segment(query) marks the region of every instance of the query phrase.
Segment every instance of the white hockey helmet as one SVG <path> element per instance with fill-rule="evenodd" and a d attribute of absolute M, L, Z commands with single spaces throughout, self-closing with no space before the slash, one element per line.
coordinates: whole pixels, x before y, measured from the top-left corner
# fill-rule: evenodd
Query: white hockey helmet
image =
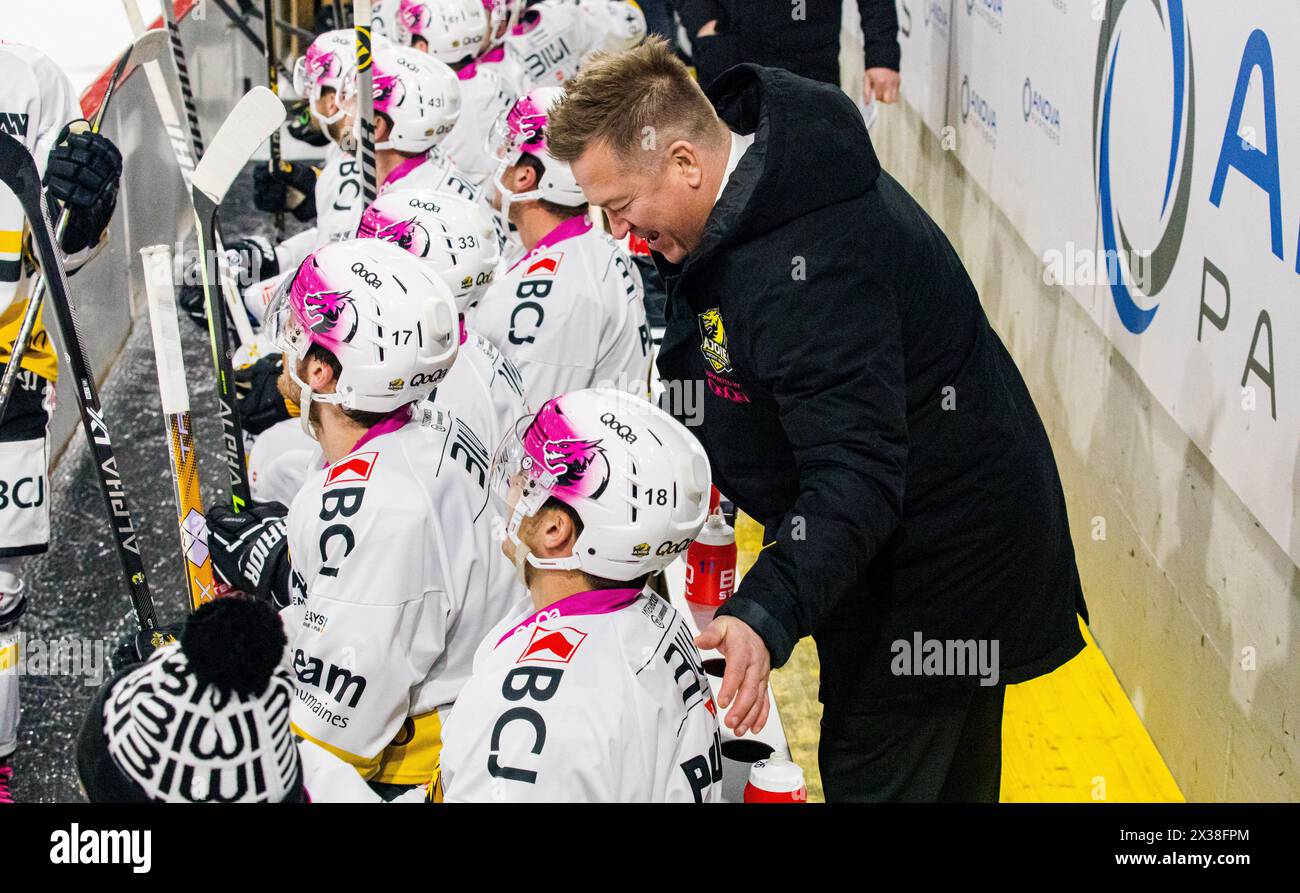
<path fill-rule="evenodd" d="M 401 0 L 396 26 L 396 41 L 409 48 L 417 37 L 427 42 L 427 53 L 447 65 L 458 66 L 475 58 L 483 45 L 488 26 L 488 16 L 482 0 Z"/>
<path fill-rule="evenodd" d="M 375 145 L 376 150 L 392 150 L 413 154 L 424 152 L 443 140 L 459 120 L 461 105 L 460 83 L 455 73 L 447 65 L 424 53 L 386 43 L 375 55 L 371 70 L 375 113 L 386 115 L 392 124 L 387 139 Z M 360 122 L 357 113 L 357 73 L 355 68 L 348 74 L 342 89 L 342 103 L 352 117 L 354 139 L 360 140 Z"/>
<path fill-rule="evenodd" d="M 374 0 L 371 16 L 371 30 L 372 36 L 379 36 L 392 40 L 396 40 L 396 31 L 397 15 L 401 0 Z"/>
<path fill-rule="evenodd" d="M 355 46 L 355 33 L 353 29 L 340 29 L 322 33 L 310 44 L 304 54 L 295 61 L 292 76 L 294 90 L 303 98 L 307 100 L 310 113 L 321 126 L 322 131 L 329 135 L 329 126 L 341 120 L 344 114 L 341 102 L 341 90 L 346 74 L 355 68 L 356 61 Z M 325 89 L 335 89 L 337 106 L 334 114 L 325 117 L 318 110 L 317 105 Z"/>
<path fill-rule="evenodd" d="M 371 412 L 388 412 L 424 398 L 442 381 L 456 357 L 459 345 L 459 323 L 453 298 L 445 283 L 426 266 L 393 244 L 371 239 L 329 243 L 306 258 L 292 276 L 286 277 L 268 309 L 267 321 L 271 337 L 284 354 L 286 371 L 302 390 L 300 402 L 304 429 L 314 436 L 309 420 L 311 401 Z M 342 366 L 334 393 L 317 394 L 299 377 L 297 369 L 313 343 L 328 349 Z"/>
<path fill-rule="evenodd" d="M 490 215 L 482 205 L 458 195 L 418 189 L 386 191 L 364 211 L 356 234 L 359 239 L 378 239 L 391 242 L 423 260 L 447 284 L 453 295 L 459 312 L 463 314 L 477 303 L 493 280 L 493 273 L 501 255 L 497 234 Z"/>
<path fill-rule="evenodd" d="M 506 534 L 516 546 L 516 565 L 522 570 L 524 562 L 541 569 L 579 569 L 591 575 L 614 580 L 630 580 L 662 569 L 683 553 L 701 529 L 709 509 L 711 473 L 705 450 L 685 427 L 651 403 L 616 388 L 595 388 L 569 392 L 546 402 L 537 413 L 521 418 L 496 450 L 491 471 L 492 491 L 505 514 Z M 569 506 L 583 522 L 571 555 L 547 558 L 534 555 L 518 537 L 523 519 L 536 515 L 551 496 Z"/>
<path fill-rule="evenodd" d="M 487 149 L 490 157 L 497 159 L 498 167 L 493 180 L 502 200 L 502 214 L 508 218 L 510 204 L 542 199 L 567 207 L 576 207 L 588 202 L 568 164 L 553 158 L 547 148 L 546 135 L 549 124 L 548 111 L 564 96 L 564 91 L 556 87 L 540 87 L 522 97 L 498 117 L 489 134 Z M 503 182 L 506 169 L 517 164 L 525 154 L 535 157 L 542 163 L 544 169 L 534 189 L 523 193 L 512 193 Z"/>
<path fill-rule="evenodd" d="M 623 0 L 579 0 L 579 8 L 587 19 L 590 36 L 584 51 L 583 62 L 596 52 L 618 53 L 639 45 L 648 33 L 644 14 L 636 3 Z"/>
<path fill-rule="evenodd" d="M 526 0 L 481 0 L 487 19 L 487 29 L 481 51 L 483 53 L 503 44 L 508 32 L 517 22 Z"/>

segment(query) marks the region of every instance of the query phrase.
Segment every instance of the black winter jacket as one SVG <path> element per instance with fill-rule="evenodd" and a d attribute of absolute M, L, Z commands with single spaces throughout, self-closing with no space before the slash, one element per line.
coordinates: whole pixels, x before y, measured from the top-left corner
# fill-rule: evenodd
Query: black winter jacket
<path fill-rule="evenodd" d="M 716 486 L 765 527 L 765 548 L 722 613 L 739 617 L 760 633 L 779 667 L 802 636 L 815 636 L 822 661 L 821 694 L 825 703 L 887 701 L 973 683 L 974 677 L 897 675 L 898 640 L 996 641 L 1000 682 L 1016 683 L 1053 670 L 1084 647 L 1075 612 L 1087 615 L 1051 445 L 1018 369 L 986 318 L 975 289 L 947 237 L 896 181 L 881 170 L 856 106 L 837 89 L 775 69 L 743 64 L 727 72 L 707 91 L 723 120 L 737 133 L 756 133 L 709 218 L 701 243 L 680 266 L 655 255 L 668 292 L 668 324 L 657 367 L 673 394 L 694 386 L 704 393 L 700 424 L 691 428 L 711 456 Z M 677 400 L 673 410 L 690 425 L 692 408 Z"/>
<path fill-rule="evenodd" d="M 707 86 L 717 75 L 733 65 L 744 62 L 784 68 L 802 76 L 838 85 L 840 78 L 839 56 L 842 13 L 841 0 L 806 0 L 797 6 L 788 0 L 675 0 L 675 5 L 691 42 L 701 86 Z M 860 11 L 864 38 L 864 68 L 881 67 L 899 70 L 898 18 L 894 0 L 856 0 Z M 698 31 L 711 20 L 717 20 L 717 35 L 697 38 Z"/>

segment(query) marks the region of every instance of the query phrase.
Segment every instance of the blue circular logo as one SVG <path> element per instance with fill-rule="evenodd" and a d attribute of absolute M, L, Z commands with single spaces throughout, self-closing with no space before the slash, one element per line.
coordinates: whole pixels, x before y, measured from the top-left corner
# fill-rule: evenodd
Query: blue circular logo
<path fill-rule="evenodd" d="M 1148 329 L 1160 306 L 1143 307 L 1137 303 L 1130 284 L 1138 281 L 1133 268 L 1126 269 L 1125 259 L 1137 257 L 1122 222 L 1119 205 L 1130 196 L 1117 194 L 1111 179 L 1118 133 L 1113 125 L 1112 114 L 1116 65 L 1121 48 L 1122 28 L 1121 15 L 1126 0 L 1119 0 L 1108 17 L 1099 41 L 1094 89 L 1093 139 L 1095 179 L 1109 287 L 1120 322 L 1131 332 L 1139 334 Z M 1165 229 L 1156 247 L 1141 262 L 1145 296 L 1155 297 L 1168 282 L 1182 242 L 1191 183 L 1194 141 L 1194 82 L 1189 29 L 1185 20 L 1182 0 L 1166 0 L 1155 5 L 1169 39 L 1173 86 L 1168 161 L 1159 218 Z"/>

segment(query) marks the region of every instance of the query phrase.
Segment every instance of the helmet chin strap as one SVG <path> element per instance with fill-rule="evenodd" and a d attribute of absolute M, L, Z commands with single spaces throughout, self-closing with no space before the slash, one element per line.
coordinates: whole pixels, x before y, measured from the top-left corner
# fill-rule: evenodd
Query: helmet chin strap
<path fill-rule="evenodd" d="M 514 193 L 504 184 L 504 175 L 508 165 L 502 162 L 495 175 L 493 182 L 501 198 L 501 215 L 509 222 L 509 212 L 511 204 L 518 204 L 541 200 L 543 196 L 539 187 L 526 192 Z"/>
<path fill-rule="evenodd" d="M 569 570 L 580 569 L 580 562 L 576 553 L 565 556 L 550 558 L 543 558 L 536 555 L 528 544 L 524 543 L 518 534 L 523 519 L 522 506 L 516 505 L 510 521 L 507 525 L 507 535 L 514 546 L 514 564 L 518 581 L 527 588 L 526 569 L 528 565 L 539 570 Z"/>

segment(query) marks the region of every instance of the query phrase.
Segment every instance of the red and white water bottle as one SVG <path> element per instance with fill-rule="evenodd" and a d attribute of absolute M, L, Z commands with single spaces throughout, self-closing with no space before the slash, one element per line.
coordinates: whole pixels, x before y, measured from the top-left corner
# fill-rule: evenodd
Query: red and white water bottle
<path fill-rule="evenodd" d="M 748 782 L 744 788 L 743 799 L 745 803 L 807 803 L 807 791 L 802 768 L 788 759 L 774 756 L 765 760 L 759 761 L 752 765 Z"/>
<path fill-rule="evenodd" d="M 735 589 L 737 553 L 734 530 L 726 521 L 720 510 L 715 510 L 709 516 L 703 528 L 687 549 L 685 577 L 685 597 L 692 607 L 712 611 L 719 607 L 731 596 Z"/>

